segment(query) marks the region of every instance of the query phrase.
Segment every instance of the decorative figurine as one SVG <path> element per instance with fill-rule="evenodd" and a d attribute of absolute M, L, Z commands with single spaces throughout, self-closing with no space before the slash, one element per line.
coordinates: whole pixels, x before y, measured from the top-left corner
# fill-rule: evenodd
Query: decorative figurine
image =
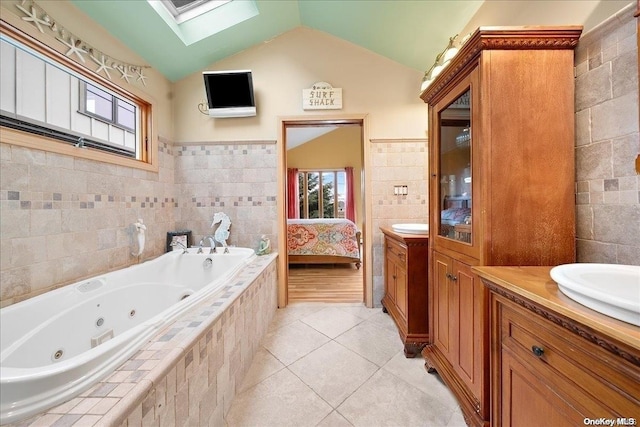
<path fill-rule="evenodd" d="M 257 255 L 265 255 L 270 253 L 271 251 L 270 244 L 270 240 L 266 235 L 262 235 L 261 238 L 258 248 L 256 252 Z"/>

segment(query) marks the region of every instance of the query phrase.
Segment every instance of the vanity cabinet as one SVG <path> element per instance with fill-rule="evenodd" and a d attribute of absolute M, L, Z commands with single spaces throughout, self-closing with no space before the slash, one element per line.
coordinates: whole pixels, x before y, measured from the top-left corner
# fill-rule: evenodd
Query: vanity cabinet
<path fill-rule="evenodd" d="M 428 235 L 399 233 L 387 228 L 380 228 L 384 236 L 384 264 L 385 292 L 382 300 L 383 310 L 392 317 L 397 327 L 404 346 L 405 357 L 416 357 L 429 340 L 427 289 L 428 251 Z"/>
<path fill-rule="evenodd" d="M 429 292 L 430 334 L 433 340 L 422 352 L 428 370 L 437 371 L 458 399 L 465 419 L 469 425 L 486 425 L 490 422 L 488 365 L 489 359 L 488 291 L 471 270 L 472 266 L 493 265 L 554 265 L 575 261 L 574 133 L 574 96 L 573 51 L 581 32 L 581 27 L 565 27 L 481 27 L 473 34 L 447 66 L 420 96 L 429 105 L 429 195 L 430 247 Z"/>
<path fill-rule="evenodd" d="M 613 425 L 638 425 L 640 413 L 640 328 L 597 313 L 570 300 L 560 293 L 545 267 L 484 267 L 477 270 L 490 291 L 491 377 L 493 386 L 491 392 L 492 426 L 530 425 L 533 420 L 538 420 L 537 424 L 564 426 L 583 425 L 585 419 L 613 419 Z"/>

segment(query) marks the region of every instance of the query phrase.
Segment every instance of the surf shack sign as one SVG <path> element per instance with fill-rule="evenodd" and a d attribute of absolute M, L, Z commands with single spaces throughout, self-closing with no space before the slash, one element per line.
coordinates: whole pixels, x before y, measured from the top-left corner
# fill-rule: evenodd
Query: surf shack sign
<path fill-rule="evenodd" d="M 316 82 L 308 89 L 303 89 L 303 110 L 317 110 L 342 109 L 342 88 L 333 88 L 328 82 Z"/>

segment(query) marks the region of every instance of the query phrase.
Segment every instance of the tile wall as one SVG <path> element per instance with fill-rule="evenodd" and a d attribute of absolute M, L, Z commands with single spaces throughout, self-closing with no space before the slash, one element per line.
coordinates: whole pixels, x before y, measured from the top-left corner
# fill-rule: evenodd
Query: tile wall
<path fill-rule="evenodd" d="M 122 268 L 159 255 L 165 251 L 166 232 L 174 228 L 174 173 L 173 148 L 169 141 L 159 138 L 159 173 L 155 173 L 0 143 L 0 306 L 5 306 L 86 277 Z M 142 217 L 147 228 L 146 249 L 140 258 L 130 255 L 137 247 L 132 224 Z"/>
<path fill-rule="evenodd" d="M 277 152 L 274 140 L 265 142 L 207 143 L 175 145 L 175 190 L 177 205 L 175 212 L 176 228 L 192 230 L 195 245 L 205 235 L 213 233 L 217 227 L 211 228 L 211 223 L 215 212 L 221 211 L 227 214 L 232 222 L 228 244 L 256 249 L 262 235 L 266 235 L 271 239 L 272 247 L 277 249 Z"/>
<path fill-rule="evenodd" d="M 575 52 L 576 89 L 575 96 L 576 118 L 576 170 L 577 258 L 579 262 L 617 263 L 640 265 L 640 175 L 636 174 L 633 163 L 640 152 L 638 78 L 638 30 L 637 19 L 633 17 L 635 3 L 627 7 L 582 37 Z"/>
<path fill-rule="evenodd" d="M 380 227 L 389 227 L 395 223 L 428 223 L 427 140 L 408 140 L 404 139 L 394 140 L 371 140 L 371 161 L 372 171 L 370 172 L 372 193 L 368 197 L 368 202 L 372 207 L 373 255 L 373 302 L 376 307 L 381 306 L 380 301 L 384 294 L 384 281 L 383 266 L 384 262 L 383 237 Z M 408 185 L 408 195 L 404 196 L 393 195 L 395 185 Z"/>

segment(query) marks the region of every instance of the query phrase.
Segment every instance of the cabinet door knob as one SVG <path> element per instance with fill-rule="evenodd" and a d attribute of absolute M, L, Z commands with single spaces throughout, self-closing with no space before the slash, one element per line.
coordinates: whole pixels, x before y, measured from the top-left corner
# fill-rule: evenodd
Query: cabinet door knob
<path fill-rule="evenodd" d="M 534 345 L 531 349 L 535 356 L 540 357 L 544 354 L 544 349 L 538 346 Z"/>
<path fill-rule="evenodd" d="M 453 276 L 452 274 L 451 279 L 451 280 L 455 282 L 455 280 L 456 282 L 458 278 L 456 277 L 458 276 Z"/>

